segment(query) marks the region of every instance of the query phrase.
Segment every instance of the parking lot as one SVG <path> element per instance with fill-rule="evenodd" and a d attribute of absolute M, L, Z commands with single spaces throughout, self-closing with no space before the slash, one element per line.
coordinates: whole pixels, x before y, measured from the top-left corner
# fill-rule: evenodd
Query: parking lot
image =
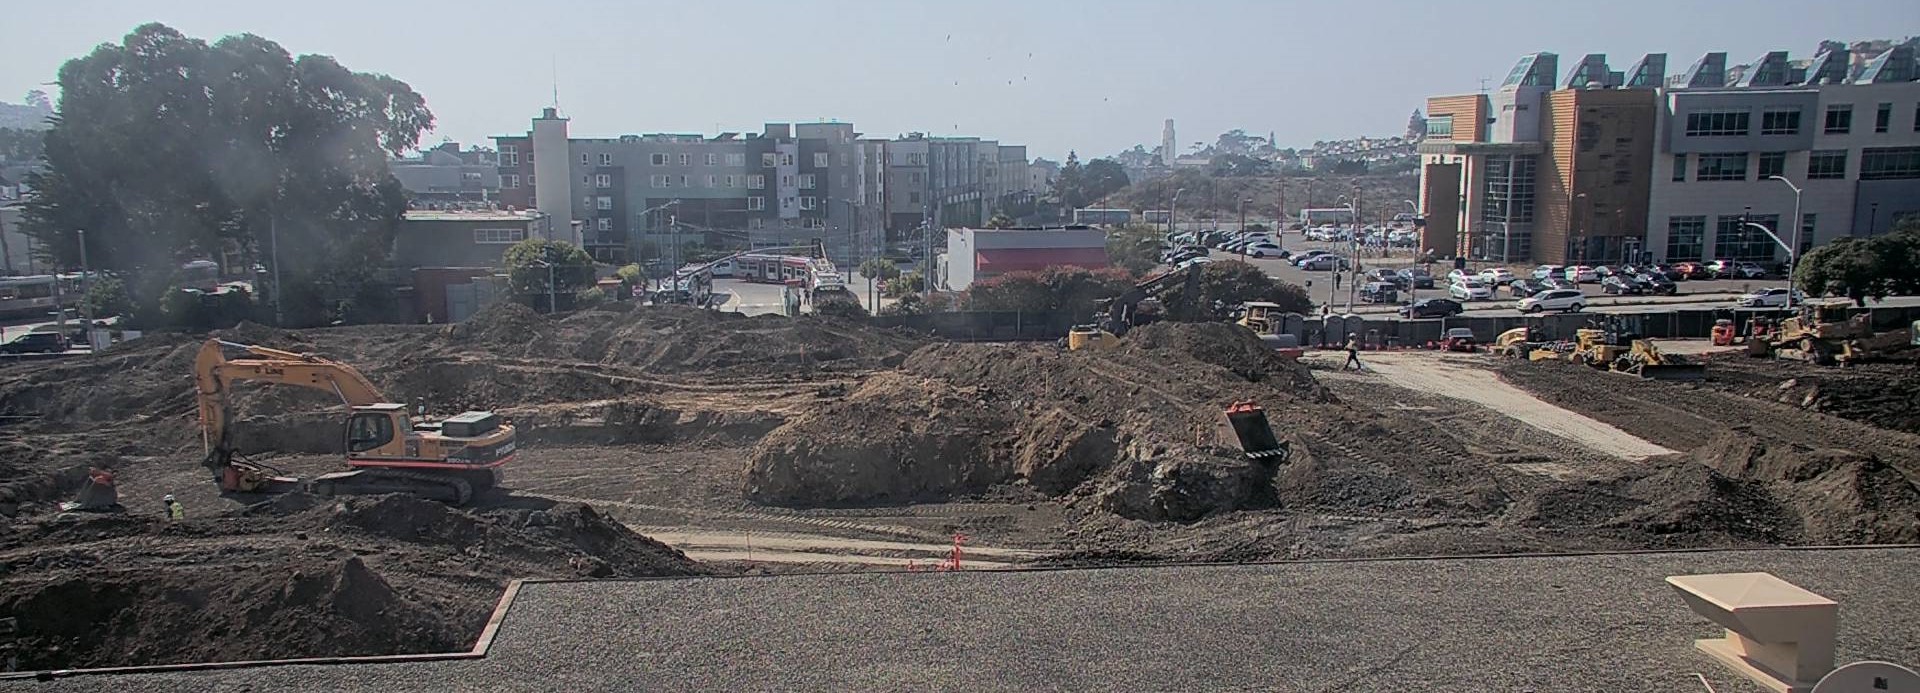
<path fill-rule="evenodd" d="M 1383 257 L 1360 256 L 1353 272 L 1344 273 L 1337 288 L 1333 287 L 1334 273 L 1327 271 L 1306 271 L 1278 258 L 1244 258 L 1215 249 L 1210 256 L 1213 260 L 1244 259 L 1277 279 L 1307 287 L 1318 308 L 1331 302 L 1335 310 L 1348 311 L 1350 293 L 1353 313 L 1396 312 L 1399 304 L 1365 304 L 1358 299 L 1358 288 L 1351 283 L 1355 276 L 1379 268 L 1397 269 L 1411 266 L 1425 266 L 1436 278 L 1435 288 L 1411 291 L 1412 299 L 1448 298 L 1446 273 L 1452 270 L 1451 260 L 1420 265 L 1412 248 L 1389 249 Z M 1676 282 L 1677 296 L 1616 296 L 1604 294 L 1599 283 L 1581 283 L 1590 312 L 1646 312 L 1687 308 L 1732 307 L 1736 297 L 1756 290 L 1787 286 L 1785 278 L 1694 280 Z M 1503 286 L 1492 300 L 1462 301 L 1467 310 L 1477 315 L 1497 316 L 1519 314 L 1515 308 L 1516 298 Z M 1323 250 L 1351 257 L 1353 248 L 1347 243 L 1308 240 L 1294 231 L 1282 235 L 1282 246 L 1289 251 Z M 1467 270 L 1472 273 L 1501 264 L 1469 261 Z M 1531 277 L 1532 267 L 1507 266 L 1518 276 Z M 1409 292 L 1401 291 L 1400 303 L 1409 301 Z"/>

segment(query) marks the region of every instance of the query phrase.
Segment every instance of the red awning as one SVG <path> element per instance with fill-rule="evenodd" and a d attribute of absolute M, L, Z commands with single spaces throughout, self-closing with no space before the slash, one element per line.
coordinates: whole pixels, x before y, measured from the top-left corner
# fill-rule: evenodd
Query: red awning
<path fill-rule="evenodd" d="M 975 273 L 989 273 L 996 274 L 1020 271 L 1040 270 L 1050 266 L 1075 266 L 1091 269 L 1108 267 L 1110 263 L 1105 248 L 1021 248 L 1017 249 L 988 249 L 976 251 Z"/>

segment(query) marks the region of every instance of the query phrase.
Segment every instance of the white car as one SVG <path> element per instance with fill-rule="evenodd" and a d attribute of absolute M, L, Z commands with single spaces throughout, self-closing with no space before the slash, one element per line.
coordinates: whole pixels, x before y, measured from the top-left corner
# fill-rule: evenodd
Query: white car
<path fill-rule="evenodd" d="M 1742 296 L 1737 299 L 1737 305 L 1741 307 L 1783 307 L 1788 305 L 1789 290 L 1785 288 L 1770 288 L 1758 290 Z M 1805 298 L 1803 293 L 1796 290 L 1791 295 L 1794 302 L 1803 302 Z"/>
<path fill-rule="evenodd" d="M 1449 288 L 1449 293 L 1454 299 L 1462 301 L 1485 300 L 1492 300 L 1494 296 L 1491 288 L 1477 279 L 1467 278 L 1452 283 Z"/>
<path fill-rule="evenodd" d="M 1598 281 L 1598 277 L 1593 268 L 1589 266 L 1569 266 L 1565 268 L 1564 275 L 1567 280 L 1577 283 L 1590 283 Z"/>
<path fill-rule="evenodd" d="M 1544 280 L 1551 278 L 1564 276 L 1564 268 L 1558 265 L 1542 264 L 1535 268 L 1532 273 L 1533 279 Z"/>
<path fill-rule="evenodd" d="M 1484 269 L 1477 275 L 1481 281 L 1496 285 L 1503 285 L 1511 283 L 1516 277 L 1511 271 L 1506 268 L 1500 267 Z"/>
<path fill-rule="evenodd" d="M 1447 278 L 1450 283 L 1458 283 L 1465 280 L 1472 279 L 1479 279 L 1476 275 L 1469 274 L 1465 271 L 1461 269 L 1454 269 L 1447 274 Z"/>
<path fill-rule="evenodd" d="M 1347 264 L 1346 260 L 1337 255 L 1323 254 L 1312 257 L 1299 266 L 1307 271 L 1327 271 L 1346 268 Z"/>
<path fill-rule="evenodd" d="M 1244 254 L 1257 258 L 1263 258 L 1273 256 L 1279 256 L 1283 251 L 1281 247 L 1271 242 L 1258 242 L 1246 247 Z"/>
<path fill-rule="evenodd" d="M 1308 250 L 1298 255 L 1292 256 L 1291 261 L 1296 267 L 1305 267 L 1309 261 L 1316 257 L 1332 254 L 1328 251 L 1315 249 L 1316 250 Z"/>
<path fill-rule="evenodd" d="M 1575 312 L 1583 310 L 1586 304 L 1586 297 L 1581 291 L 1565 289 L 1543 291 L 1517 302 L 1517 309 L 1525 313 L 1536 313 L 1548 310 Z"/>
<path fill-rule="evenodd" d="M 1178 269 L 1185 269 L 1194 265 L 1214 262 L 1211 258 L 1206 256 L 1197 256 L 1181 262 L 1177 266 Z"/>

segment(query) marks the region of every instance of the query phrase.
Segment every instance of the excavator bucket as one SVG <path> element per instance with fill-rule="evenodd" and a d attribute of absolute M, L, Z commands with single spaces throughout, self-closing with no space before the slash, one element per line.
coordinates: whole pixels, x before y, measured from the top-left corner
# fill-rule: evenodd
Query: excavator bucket
<path fill-rule="evenodd" d="M 88 478 L 83 484 L 74 501 L 63 503 L 59 506 L 62 511 L 105 512 L 120 509 L 114 478 L 110 472 L 94 469 L 89 472 Z"/>
<path fill-rule="evenodd" d="M 1246 456 L 1255 461 L 1286 462 L 1290 454 L 1290 447 L 1277 439 L 1271 427 L 1264 408 L 1251 401 L 1232 403 L 1225 411 L 1226 418 Z"/>

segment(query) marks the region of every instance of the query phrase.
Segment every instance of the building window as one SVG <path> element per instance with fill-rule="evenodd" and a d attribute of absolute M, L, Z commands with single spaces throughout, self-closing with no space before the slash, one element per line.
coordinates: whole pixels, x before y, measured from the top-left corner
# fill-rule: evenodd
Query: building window
<path fill-rule="evenodd" d="M 1691 137 L 1700 136 L 1744 136 L 1750 132 L 1750 112 L 1745 110 L 1710 110 L 1688 113 L 1687 119 L 1686 135 Z"/>
<path fill-rule="evenodd" d="M 596 228 L 600 231 L 607 231 L 611 230 L 611 219 L 603 217 L 596 219 Z"/>
<path fill-rule="evenodd" d="M 909 204 L 921 204 L 921 194 L 918 192 L 908 192 L 908 200 Z"/>
<path fill-rule="evenodd" d="M 613 209 L 613 204 L 612 197 L 608 196 L 598 196 L 596 199 L 596 206 L 598 210 L 609 210 Z"/>
<path fill-rule="evenodd" d="M 591 185 L 593 181 L 591 173 L 583 176 L 582 185 Z"/>
<path fill-rule="evenodd" d="M 759 229 L 764 228 L 765 219 L 761 217 L 750 217 L 748 220 L 748 229 Z"/>
<path fill-rule="evenodd" d="M 1687 155 L 1683 154 L 1674 155 L 1672 181 L 1675 182 L 1684 182 L 1686 179 Z"/>
<path fill-rule="evenodd" d="M 812 196 L 803 196 L 799 198 L 799 208 L 803 210 L 811 210 L 815 209 L 816 202 L 816 198 Z"/>
<path fill-rule="evenodd" d="M 1485 222 L 1527 223 L 1534 221 L 1535 193 L 1535 160 L 1534 156 L 1488 155 L 1486 161 L 1482 199 L 1483 203 L 1482 217 Z"/>
<path fill-rule="evenodd" d="M 590 165 L 590 155 L 587 153 L 582 153 L 580 156 L 580 161 L 581 165 Z"/>
<path fill-rule="evenodd" d="M 512 189 L 516 189 L 520 187 L 520 177 L 515 174 L 502 175 L 502 180 L 503 188 Z"/>
<path fill-rule="evenodd" d="M 1891 148 L 1866 148 L 1862 152 L 1859 180 L 1920 179 L 1920 147 L 1893 147 Z"/>
<path fill-rule="evenodd" d="M 650 176 L 650 185 L 654 188 L 671 188 L 671 176 L 657 174 Z"/>
<path fill-rule="evenodd" d="M 919 172 L 913 172 L 909 174 L 909 183 L 914 184 L 920 184 L 924 182 L 924 175 Z"/>
<path fill-rule="evenodd" d="M 746 176 L 748 189 L 764 189 L 765 185 L 765 175 L 755 174 Z"/>
<path fill-rule="evenodd" d="M 1800 122 L 1801 112 L 1798 108 L 1790 110 L 1767 110 L 1762 113 L 1761 135 L 1797 135 Z"/>
<path fill-rule="evenodd" d="M 850 154 L 846 152 L 842 152 L 840 158 L 840 166 L 846 166 L 850 165 Z"/>
<path fill-rule="evenodd" d="M 1669 218 L 1669 228 L 1666 258 L 1667 262 L 1699 261 L 1703 259 L 1703 250 L 1705 223 L 1705 216 L 1675 216 Z"/>
<path fill-rule="evenodd" d="M 736 188 L 738 181 L 736 175 L 726 175 L 724 178 L 724 183 L 726 188 Z"/>
<path fill-rule="evenodd" d="M 772 167 L 776 165 L 776 156 L 772 153 L 763 153 L 761 159 L 763 167 Z"/>
<path fill-rule="evenodd" d="M 1880 103 L 1877 108 L 1874 133 L 1886 133 L 1890 130 L 1892 108 L 1893 104 L 1889 103 Z"/>
<path fill-rule="evenodd" d="M 687 175 L 680 175 L 680 187 L 686 188 L 692 186 L 691 177 Z"/>
<path fill-rule="evenodd" d="M 1426 137 L 1434 139 L 1451 139 L 1453 132 L 1453 115 L 1438 115 L 1428 117 L 1426 121 Z"/>
<path fill-rule="evenodd" d="M 1798 248 L 1794 257 L 1802 257 L 1810 249 L 1815 237 L 1816 215 L 1811 213 L 1803 214 L 1801 229 L 1801 237 L 1798 241 Z"/>
<path fill-rule="evenodd" d="M 1915 113 L 1914 111 L 1913 130 L 1916 132 L 1920 132 L 1920 104 L 1916 104 Z"/>
<path fill-rule="evenodd" d="M 782 167 L 790 167 L 795 166 L 795 160 L 793 154 L 784 153 L 779 154 L 779 161 L 778 165 Z"/>
<path fill-rule="evenodd" d="M 925 165 L 925 155 L 920 153 L 911 153 L 906 155 L 907 165 Z"/>
<path fill-rule="evenodd" d="M 517 145 L 507 144 L 502 144 L 500 147 L 501 164 L 508 166 L 518 166 L 519 162 L 519 154 L 517 149 Z"/>
<path fill-rule="evenodd" d="M 473 231 L 475 244 L 512 244 L 526 240 L 526 229 L 500 228 L 498 229 L 477 229 Z"/>
<path fill-rule="evenodd" d="M 663 166 L 668 165 L 669 159 L 668 155 L 663 153 L 655 153 L 650 155 L 650 163 L 655 166 Z"/>
<path fill-rule="evenodd" d="M 765 207 L 766 198 L 761 196 L 752 196 L 747 198 L 747 211 L 763 211 Z"/>
<path fill-rule="evenodd" d="M 613 166 L 613 155 L 610 153 L 602 153 L 600 156 L 600 166 Z"/>
<path fill-rule="evenodd" d="M 745 157 L 744 153 L 729 153 L 725 155 L 725 164 L 728 166 L 745 166 Z"/>
<path fill-rule="evenodd" d="M 1750 223 L 1765 227 L 1770 230 L 1778 225 L 1778 215 L 1718 216 L 1716 231 L 1716 258 L 1738 261 L 1761 262 L 1773 260 L 1777 246 L 1765 232 L 1746 224 Z"/>
<path fill-rule="evenodd" d="M 529 188 L 535 185 L 535 180 L 536 176 L 533 174 L 528 174 L 526 177 L 526 183 Z"/>
<path fill-rule="evenodd" d="M 799 176 L 799 183 L 798 187 L 801 189 L 814 189 L 816 184 L 816 178 L 815 174 L 803 174 Z"/>
<path fill-rule="evenodd" d="M 791 174 L 781 174 L 778 178 L 778 185 L 782 188 L 791 188 L 796 186 L 795 176 Z"/>
<path fill-rule="evenodd" d="M 718 155 L 714 153 L 709 153 L 705 155 L 705 161 L 706 165 L 711 166 L 717 165 L 718 159 Z"/>
<path fill-rule="evenodd" d="M 596 174 L 594 177 L 594 183 L 597 188 L 610 188 L 612 184 L 611 181 L 611 176 L 608 174 Z"/>
<path fill-rule="evenodd" d="M 1824 134 L 1849 134 L 1851 129 L 1852 106 L 1848 104 L 1836 104 L 1828 106 L 1825 112 Z"/>
<path fill-rule="evenodd" d="M 1786 155 L 1782 152 L 1768 152 L 1758 154 L 1757 174 L 1759 179 L 1764 180 L 1772 176 L 1783 176 Z"/>
<path fill-rule="evenodd" d="M 1812 151 L 1809 156 L 1807 179 L 1844 179 L 1847 167 L 1847 150 L 1842 150 Z"/>
<path fill-rule="evenodd" d="M 1714 154 L 1704 153 L 1697 155 L 1696 181 L 1737 181 L 1746 180 L 1748 153 Z"/>
<path fill-rule="evenodd" d="M 679 166 L 686 166 L 690 165 L 691 158 L 689 153 L 681 153 L 679 156 Z"/>
<path fill-rule="evenodd" d="M 830 165 L 829 154 L 822 152 L 815 152 L 813 159 L 813 164 L 815 168 L 825 168 Z"/>

